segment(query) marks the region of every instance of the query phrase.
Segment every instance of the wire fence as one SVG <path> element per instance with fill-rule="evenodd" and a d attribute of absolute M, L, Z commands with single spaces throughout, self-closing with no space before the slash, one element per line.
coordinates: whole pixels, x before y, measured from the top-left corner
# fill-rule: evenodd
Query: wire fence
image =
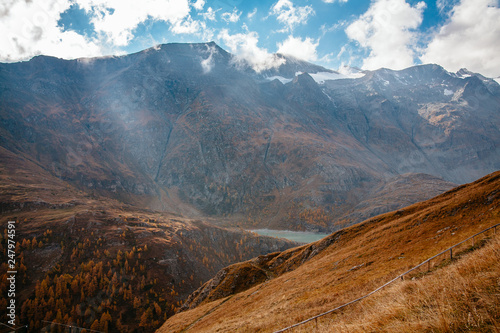
<path fill-rule="evenodd" d="M 278 333 L 287 331 L 310 322 L 315 321 L 322 317 L 337 311 L 354 303 L 361 301 L 391 284 L 399 280 L 403 280 L 405 276 L 428 263 L 428 272 L 430 269 L 430 262 L 434 259 L 449 252 L 449 256 L 450 260 L 453 259 L 453 250 L 459 246 L 472 239 L 472 246 L 474 247 L 476 243 L 476 237 L 483 234 L 492 229 L 495 235 L 497 227 L 500 227 L 500 223 L 498 223 L 477 233 L 437 254 L 427 259 L 421 263 L 402 273 L 378 288 L 363 296 L 330 310 L 309 318 L 293 325 L 284 328 L 274 332 L 274 333 Z M 42 329 L 41 332 L 51 332 L 55 326 L 59 326 L 65 332 L 73 333 L 85 331 L 89 333 L 103 333 L 103 332 L 86 328 L 42 320 L 48 325 Z M 12 327 L 6 324 L 0 323 L 0 332 L 14 332 L 23 329 L 27 332 L 28 330 L 28 326 Z"/>
<path fill-rule="evenodd" d="M 59 332 L 61 331 L 65 333 L 78 333 L 82 332 L 93 333 L 104 333 L 104 332 L 87 328 L 80 327 L 72 325 L 70 325 L 49 321 L 42 320 L 41 322 L 45 323 L 46 325 L 45 327 L 41 328 L 39 332 Z M 28 332 L 28 325 L 19 326 L 15 327 L 10 326 L 0 322 L 0 333 L 9 333 L 18 331 L 23 332 Z M 55 328 L 59 326 L 59 329 Z"/>
<path fill-rule="evenodd" d="M 76 326 L 54 322 L 42 320 L 44 321 L 41 321 L 49 325 L 46 326 L 48 327 L 42 328 L 41 332 L 51 332 L 54 327 L 54 326 L 58 326 L 63 329 L 63 332 L 74 333 L 80 332 L 84 331 L 90 333 L 104 333 L 104 332 Z M 46 329 L 51 329 L 49 330 Z"/>
<path fill-rule="evenodd" d="M 388 282 L 367 294 L 349 302 L 330 310 L 309 318 L 305 320 L 295 324 L 274 332 L 274 333 L 278 333 L 287 331 L 310 322 L 316 321 L 316 326 L 318 318 L 322 317 L 337 311 L 347 306 L 360 301 L 368 297 L 384 288 L 389 285 L 399 280 L 403 280 L 405 276 L 428 263 L 428 270 L 430 270 L 430 261 L 440 256 L 449 252 L 449 256 L 450 260 L 453 259 L 453 250 L 467 241 L 472 240 L 472 246 L 475 246 L 475 238 L 480 235 L 485 233 L 490 230 L 493 229 L 494 234 L 496 235 L 496 228 L 500 226 L 500 223 L 483 230 L 464 240 L 431 257 L 419 264 L 399 275 Z"/>

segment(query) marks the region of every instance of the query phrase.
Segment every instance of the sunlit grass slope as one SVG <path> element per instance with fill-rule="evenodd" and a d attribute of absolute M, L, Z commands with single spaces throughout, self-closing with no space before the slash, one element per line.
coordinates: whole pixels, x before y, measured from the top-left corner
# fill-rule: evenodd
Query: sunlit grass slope
<path fill-rule="evenodd" d="M 159 332 L 269 332 L 285 327 L 343 304 L 367 293 L 435 254 L 500 221 L 500 172 L 496 172 L 473 183 L 456 188 L 430 200 L 393 212 L 376 217 L 358 225 L 339 231 L 317 242 L 297 248 L 260 257 L 231 267 L 193 294 L 187 307 L 193 308 L 180 313 L 168 319 Z M 461 316 L 464 310 L 456 302 L 436 306 L 436 315 L 446 310 Z M 266 273 L 268 278 L 252 281 L 256 269 Z M 442 265 L 447 256 L 434 260 L 430 268 L 437 272 L 437 266 Z M 417 277 L 427 270 L 426 264 L 421 272 L 416 272 Z M 245 280 L 245 289 L 236 286 Z M 466 251 L 471 243 L 456 251 Z M 470 303 L 464 302 L 465 306 L 474 304 L 471 297 Z M 498 280 L 491 287 L 498 287 Z"/>
<path fill-rule="evenodd" d="M 318 332 L 500 332 L 500 237 L 497 235 L 484 247 L 465 256 L 454 263 L 418 279 L 397 283 L 385 290 L 347 309 L 342 313 L 332 315 L 320 320 L 318 326 Z M 310 332 L 315 323 L 311 323 L 292 332 Z"/>

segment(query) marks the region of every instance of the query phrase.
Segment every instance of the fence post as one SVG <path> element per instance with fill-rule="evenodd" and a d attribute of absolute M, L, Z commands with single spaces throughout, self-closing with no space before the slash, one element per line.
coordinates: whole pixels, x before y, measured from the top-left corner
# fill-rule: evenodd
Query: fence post
<path fill-rule="evenodd" d="M 428 260 L 428 273 L 430 270 L 430 260 Z"/>
<path fill-rule="evenodd" d="M 452 254 L 453 256 L 452 252 L 452 248 L 450 248 L 450 260 L 452 260 Z"/>

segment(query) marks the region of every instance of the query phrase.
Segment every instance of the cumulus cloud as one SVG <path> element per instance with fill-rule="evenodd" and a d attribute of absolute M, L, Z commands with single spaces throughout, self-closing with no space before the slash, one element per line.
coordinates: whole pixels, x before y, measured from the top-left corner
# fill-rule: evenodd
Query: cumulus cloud
<path fill-rule="evenodd" d="M 369 50 L 369 56 L 363 60 L 363 68 L 368 69 L 377 69 L 383 67 L 389 67 L 393 69 L 400 69 L 408 67 L 414 64 L 415 50 L 415 44 L 419 34 L 416 30 L 422 22 L 423 16 L 423 11 L 426 6 L 424 2 L 420 2 L 413 6 L 410 5 L 403 0 L 375 0 L 365 13 L 345 29 L 346 34 L 351 40 L 355 40 L 364 48 Z"/>
<path fill-rule="evenodd" d="M 237 8 L 234 8 L 232 12 L 224 12 L 221 16 L 222 19 L 227 22 L 232 22 L 234 23 L 238 21 L 242 13 L 240 12 L 238 12 Z"/>
<path fill-rule="evenodd" d="M 59 15 L 71 6 L 70 0 L 43 0 L 21 1 L 11 0 L 0 3 L 0 31 L 3 31 L 0 35 L 0 61 L 5 62 L 25 60 L 39 54 L 50 55 L 63 58 L 71 58 L 101 55 L 101 49 L 97 42 L 72 31 L 62 31 L 58 24 Z"/>
<path fill-rule="evenodd" d="M 277 20 L 285 26 L 284 31 L 292 31 L 295 26 L 302 24 L 306 24 L 309 17 L 315 14 L 314 10 L 311 6 L 295 7 L 291 0 L 280 0 L 272 6 L 271 10 L 271 14 L 277 16 Z"/>
<path fill-rule="evenodd" d="M 471 70 L 490 76 L 495 77 L 500 75 L 500 10 L 497 0 L 463 0 L 452 9 L 449 21 L 438 30 L 424 51 L 421 60 L 425 63 L 437 63 L 452 71 L 465 67 Z"/>
<path fill-rule="evenodd" d="M 135 29 L 142 23 L 148 21 L 159 21 L 167 23 L 171 32 L 175 34 L 195 34 L 209 41 L 213 36 L 213 29 L 207 28 L 205 22 L 192 19 L 190 15 L 190 9 L 202 11 L 206 0 L 144 0 L 140 2 L 133 0 L 1 0 L 0 7 L 0 61 L 16 61 L 28 59 L 38 54 L 43 54 L 66 58 L 97 56 L 110 52 L 116 54 L 120 47 L 127 46 L 134 37 Z M 69 10 L 72 6 L 84 10 L 95 31 L 91 37 L 68 30 L 58 25 L 62 14 Z"/>
<path fill-rule="evenodd" d="M 218 36 L 235 56 L 235 64 L 243 66 L 248 65 L 258 72 L 268 69 L 278 67 L 284 63 L 284 59 L 279 58 L 274 54 L 269 53 L 266 49 L 259 48 L 257 45 L 258 41 L 258 34 L 254 32 L 241 33 L 230 35 L 227 29 L 222 29 Z"/>
<path fill-rule="evenodd" d="M 170 30 L 175 33 L 178 34 L 194 34 L 198 33 L 203 30 L 206 29 L 206 24 L 203 22 L 197 21 L 192 19 L 191 16 L 189 16 L 183 20 L 176 21 L 171 27 Z"/>
<path fill-rule="evenodd" d="M 203 8 L 205 4 L 205 0 L 197 0 L 197 1 L 192 4 L 192 5 L 196 10 L 201 11 Z"/>
<path fill-rule="evenodd" d="M 91 21 L 94 25 L 96 32 L 104 34 L 110 43 L 117 46 L 126 46 L 133 37 L 132 31 L 141 23 L 149 19 L 168 22 L 168 23 L 175 24 L 187 17 L 190 11 L 188 0 L 145 0 L 141 1 L 131 0 L 76 0 L 76 2 L 92 16 Z"/>
<path fill-rule="evenodd" d="M 206 12 L 202 13 L 201 15 L 207 20 L 212 21 L 216 21 L 216 12 L 220 10 L 221 9 L 215 10 L 211 7 L 209 7 Z"/>
<path fill-rule="evenodd" d="M 278 43 L 278 53 L 286 55 L 290 55 L 294 57 L 308 61 L 314 61 L 318 59 L 317 52 L 317 48 L 319 44 L 319 41 L 315 41 L 311 38 L 307 37 L 303 39 L 290 35 L 283 43 Z"/>

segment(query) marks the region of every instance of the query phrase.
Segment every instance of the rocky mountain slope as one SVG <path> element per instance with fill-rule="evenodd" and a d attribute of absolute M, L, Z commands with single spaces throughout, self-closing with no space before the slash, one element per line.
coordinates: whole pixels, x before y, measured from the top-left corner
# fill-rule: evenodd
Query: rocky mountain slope
<path fill-rule="evenodd" d="M 284 251 L 262 256 L 224 268 L 194 293 L 182 307 L 183 311 L 168 319 L 158 332 L 272 332 L 341 305 L 366 294 L 434 255 L 500 221 L 500 172 L 496 172 L 473 183 L 461 186 L 425 202 L 412 205 L 404 209 L 381 215 L 354 226 L 340 230 L 317 242 Z M 482 304 L 474 297 L 459 304 L 449 300 L 441 308 L 453 327 L 469 327 L 479 320 L 493 328 L 494 319 L 498 323 L 498 314 Z M 489 270 L 488 282 L 481 283 L 481 292 L 489 291 L 489 302 L 494 301 L 499 273 L 497 264 L 494 268 L 482 267 Z M 449 252 L 443 256 L 435 258 L 429 266 L 425 265 L 421 271 L 416 271 L 412 277 L 416 279 L 448 263 Z M 471 250 L 472 241 L 454 249 L 455 258 Z M 402 312 L 400 308 L 390 310 L 379 304 L 377 310 L 397 321 L 398 317 L 390 315 L 396 311 Z M 472 308 L 489 313 L 490 317 L 485 321 L 476 313 L 470 313 Z M 348 307 L 341 312 L 356 318 L 363 309 L 355 308 L 357 312 L 351 313 Z M 421 313 L 431 304 L 434 309 L 441 305 L 423 301 L 427 305 L 422 309 L 413 309 Z M 381 319 L 371 317 L 381 323 L 388 324 Z M 492 229 L 486 237 L 495 235 Z M 307 332 L 312 327 L 305 327 L 303 331 Z M 411 303 L 404 306 L 411 307 L 415 304 Z M 480 244 L 476 238 L 475 247 Z M 471 290 L 465 287 L 460 290 Z M 498 252 L 498 248 L 490 251 Z M 386 294 L 386 298 L 394 298 Z"/>
<path fill-rule="evenodd" d="M 436 65 L 417 66 L 401 71 L 382 70 L 356 73 L 353 78 L 304 62 L 282 56 L 284 64 L 279 68 L 257 73 L 235 61 L 234 57 L 213 43 L 199 44 L 167 44 L 127 56 L 70 60 L 39 56 L 28 62 L 0 65 L 0 145 L 11 153 L 24 156 L 50 174 L 91 195 L 110 197 L 125 203 L 196 217 L 203 216 L 225 217 L 224 224 L 294 229 L 335 230 L 338 224 L 353 224 L 386 209 L 393 209 L 397 203 L 385 205 L 373 201 L 374 189 L 383 187 L 407 173 L 428 174 L 449 182 L 448 187 L 436 178 L 436 187 L 418 190 L 419 182 L 415 183 L 416 200 L 430 198 L 457 183 L 468 182 L 500 168 L 498 145 L 500 141 L 500 87 L 495 81 L 464 71 L 453 74 Z M 390 192 L 390 197 L 379 199 L 388 202 L 396 197 L 401 208 L 410 201 Z M 366 210 L 363 214 L 353 213 L 357 206 Z"/>

